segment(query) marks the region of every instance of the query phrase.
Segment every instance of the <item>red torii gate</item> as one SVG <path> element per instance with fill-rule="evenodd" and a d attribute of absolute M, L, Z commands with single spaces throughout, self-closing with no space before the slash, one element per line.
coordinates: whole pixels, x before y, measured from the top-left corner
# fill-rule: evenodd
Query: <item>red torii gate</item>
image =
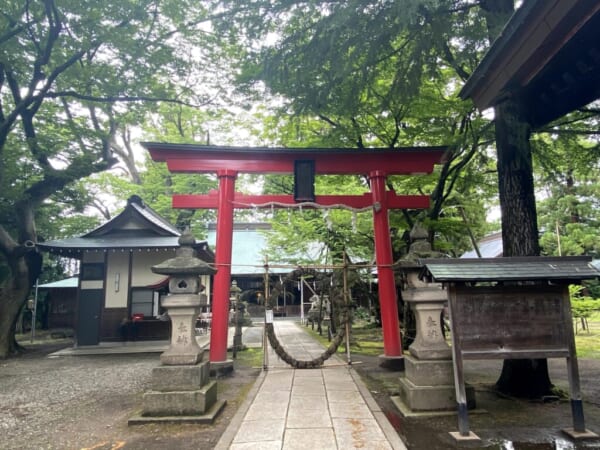
<path fill-rule="evenodd" d="M 166 162 L 170 172 L 205 173 L 216 173 L 219 181 L 219 189 L 206 195 L 173 195 L 173 208 L 195 208 L 218 209 L 215 262 L 217 267 L 214 283 L 212 310 L 212 324 L 210 346 L 210 362 L 217 365 L 227 363 L 227 338 L 234 208 L 251 208 L 257 205 L 272 205 L 278 207 L 298 207 L 299 200 L 292 195 L 247 195 L 235 192 L 235 179 L 239 173 L 274 174 L 293 174 L 298 163 L 309 163 L 315 174 L 344 175 L 366 175 L 370 181 L 371 192 L 361 195 L 318 195 L 310 199 L 310 203 L 326 206 L 341 205 L 355 209 L 373 206 L 375 246 L 379 295 L 384 342 L 383 360 L 393 361 L 402 358 L 402 349 L 399 328 L 396 289 L 392 267 L 393 262 L 388 215 L 388 209 L 420 209 L 429 207 L 429 197 L 421 195 L 402 196 L 386 190 L 386 176 L 431 173 L 434 165 L 442 160 L 446 147 L 419 147 L 388 149 L 335 149 L 313 148 L 308 149 L 214 146 L 146 142 L 142 144 L 149 152 L 154 161 Z"/>

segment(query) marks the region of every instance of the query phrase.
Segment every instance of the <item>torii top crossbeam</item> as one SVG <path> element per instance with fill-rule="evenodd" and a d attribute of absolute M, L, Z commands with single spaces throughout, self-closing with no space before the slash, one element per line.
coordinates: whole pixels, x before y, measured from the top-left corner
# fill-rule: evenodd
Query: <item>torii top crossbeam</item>
<path fill-rule="evenodd" d="M 170 172 L 181 172 L 214 173 L 224 170 L 231 170 L 242 173 L 293 173 L 295 160 L 315 160 L 315 173 L 320 174 L 340 175 L 359 174 L 368 174 L 374 171 L 384 171 L 387 175 L 418 174 L 431 173 L 435 164 L 440 162 L 442 156 L 447 148 L 443 146 L 431 147 L 406 147 L 390 149 L 377 148 L 361 149 L 333 148 L 291 148 L 212 146 L 189 144 L 179 144 L 144 142 L 140 144 L 147 149 L 155 161 L 166 162 Z"/>
<path fill-rule="evenodd" d="M 202 195 L 192 194 L 173 196 L 173 206 L 180 208 L 218 208 L 216 254 L 215 261 L 218 270 L 215 276 L 210 352 L 211 365 L 226 364 L 229 287 L 231 280 L 231 258 L 234 208 L 249 207 L 250 203 L 275 204 L 292 207 L 303 201 L 303 195 L 270 195 L 246 196 L 235 192 L 235 179 L 239 173 L 272 174 L 294 174 L 295 179 L 304 177 L 299 166 L 308 165 L 310 174 L 308 178 L 314 182 L 313 174 L 330 175 L 366 175 L 370 182 L 370 193 L 361 195 L 336 195 L 316 196 L 311 191 L 305 197 L 310 198 L 310 203 L 321 206 L 343 205 L 353 208 L 372 207 L 373 212 L 375 245 L 384 343 L 384 356 L 387 366 L 402 358 L 402 347 L 399 332 L 398 313 L 391 244 L 389 232 L 388 210 L 397 208 L 412 209 L 428 207 L 429 199 L 427 195 L 409 196 L 398 196 L 394 192 L 386 190 L 386 178 L 390 175 L 413 175 L 431 173 L 435 164 L 442 160 L 446 147 L 418 147 L 387 149 L 304 148 L 230 147 L 144 142 L 143 146 L 148 150 L 155 161 L 166 162 L 170 172 L 193 173 L 216 173 L 219 180 L 219 191 Z"/>

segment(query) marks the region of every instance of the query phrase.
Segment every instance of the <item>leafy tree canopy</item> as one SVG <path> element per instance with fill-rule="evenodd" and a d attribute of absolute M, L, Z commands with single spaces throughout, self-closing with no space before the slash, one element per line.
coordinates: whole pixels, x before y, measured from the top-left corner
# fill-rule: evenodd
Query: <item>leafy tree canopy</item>
<path fill-rule="evenodd" d="M 86 190 L 74 183 L 94 173 L 101 172 L 115 165 L 119 151 L 118 136 L 130 125 L 136 125 L 149 112 L 149 106 L 165 102 L 183 103 L 197 106 L 208 102 L 218 92 L 197 89 L 197 83 L 201 82 L 206 53 L 216 51 L 215 35 L 209 32 L 210 9 L 204 9 L 209 5 L 190 1 L 174 2 L 169 0 L 56 2 L 52 0 L 4 1 L 0 24 L 0 189 L 0 217 L 4 218 L 0 225 L 0 264 L 6 267 L 0 299 L 0 358 L 16 349 L 12 337 L 15 317 L 41 267 L 40 258 L 28 243 L 72 231 L 58 226 L 54 221 L 74 211 L 80 211 L 89 200 Z"/>

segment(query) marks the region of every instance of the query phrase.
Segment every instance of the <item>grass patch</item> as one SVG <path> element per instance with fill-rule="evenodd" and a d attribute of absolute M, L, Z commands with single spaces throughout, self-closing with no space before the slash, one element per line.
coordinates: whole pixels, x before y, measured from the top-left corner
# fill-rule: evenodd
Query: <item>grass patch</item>
<path fill-rule="evenodd" d="M 600 313 L 596 312 L 589 317 L 587 321 L 588 329 L 584 330 L 582 329 L 581 320 L 573 324 L 577 331 L 575 337 L 577 353 L 578 358 L 600 359 Z"/>
<path fill-rule="evenodd" d="M 351 343 L 350 348 L 351 354 L 373 356 L 377 356 L 384 353 L 383 346 L 382 329 L 373 326 L 368 323 L 359 323 L 352 326 L 351 333 Z M 327 347 L 330 343 L 327 336 L 327 328 L 323 327 L 322 335 L 319 335 L 318 331 L 309 326 L 304 328 L 309 334 L 319 341 L 323 345 Z M 338 348 L 337 353 L 341 354 L 345 354 L 346 350 L 344 342 Z"/>
<path fill-rule="evenodd" d="M 367 323 L 359 323 L 352 326 L 351 353 L 359 355 L 377 356 L 384 353 L 383 346 L 382 329 L 374 327 Z M 581 330 L 581 322 L 577 322 L 577 332 L 575 335 L 575 341 L 578 358 L 596 359 L 600 359 L 600 312 L 595 312 L 588 320 L 588 330 Z M 328 346 L 327 330 L 325 326 L 321 335 L 310 327 L 303 327 L 324 346 Z M 343 343 L 338 349 L 338 353 L 345 354 L 345 346 Z M 576 325 L 574 321 L 574 330 Z"/>
<path fill-rule="evenodd" d="M 243 365 L 244 367 L 261 368 L 263 365 L 263 352 L 262 348 L 246 348 L 240 351 L 237 351 L 235 360 L 237 364 Z"/>

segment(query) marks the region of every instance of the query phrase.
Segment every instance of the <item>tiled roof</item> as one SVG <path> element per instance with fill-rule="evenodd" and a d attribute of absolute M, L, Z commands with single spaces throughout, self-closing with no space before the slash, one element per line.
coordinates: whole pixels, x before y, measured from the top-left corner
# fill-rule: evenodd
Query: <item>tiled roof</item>
<path fill-rule="evenodd" d="M 551 281 L 566 280 L 576 281 L 600 277 L 600 270 L 593 266 L 589 257 L 508 257 L 504 258 L 443 259 L 424 259 L 419 262 L 424 266 L 420 277 L 429 278 L 436 282 L 460 282 L 509 281 L 526 281 L 547 280 Z"/>
<path fill-rule="evenodd" d="M 97 237 L 120 232 L 127 229 L 126 227 L 134 223 L 138 224 L 138 228 L 143 228 L 148 231 L 152 231 L 154 235 L 163 236 L 180 236 L 181 233 L 176 228 L 143 202 L 139 196 L 134 195 L 128 199 L 127 205 L 123 211 L 112 219 L 83 236 L 85 238 Z"/>
<path fill-rule="evenodd" d="M 80 258 L 84 251 L 136 251 L 153 251 L 175 249 L 179 247 L 179 238 L 181 234 L 175 227 L 144 203 L 140 197 L 134 195 L 128 199 L 126 208 L 118 215 L 111 220 L 82 236 L 38 243 L 37 246 L 42 250 L 69 257 Z M 202 241 L 194 245 L 200 259 L 209 262 L 214 262 L 214 255 L 206 242 Z"/>

